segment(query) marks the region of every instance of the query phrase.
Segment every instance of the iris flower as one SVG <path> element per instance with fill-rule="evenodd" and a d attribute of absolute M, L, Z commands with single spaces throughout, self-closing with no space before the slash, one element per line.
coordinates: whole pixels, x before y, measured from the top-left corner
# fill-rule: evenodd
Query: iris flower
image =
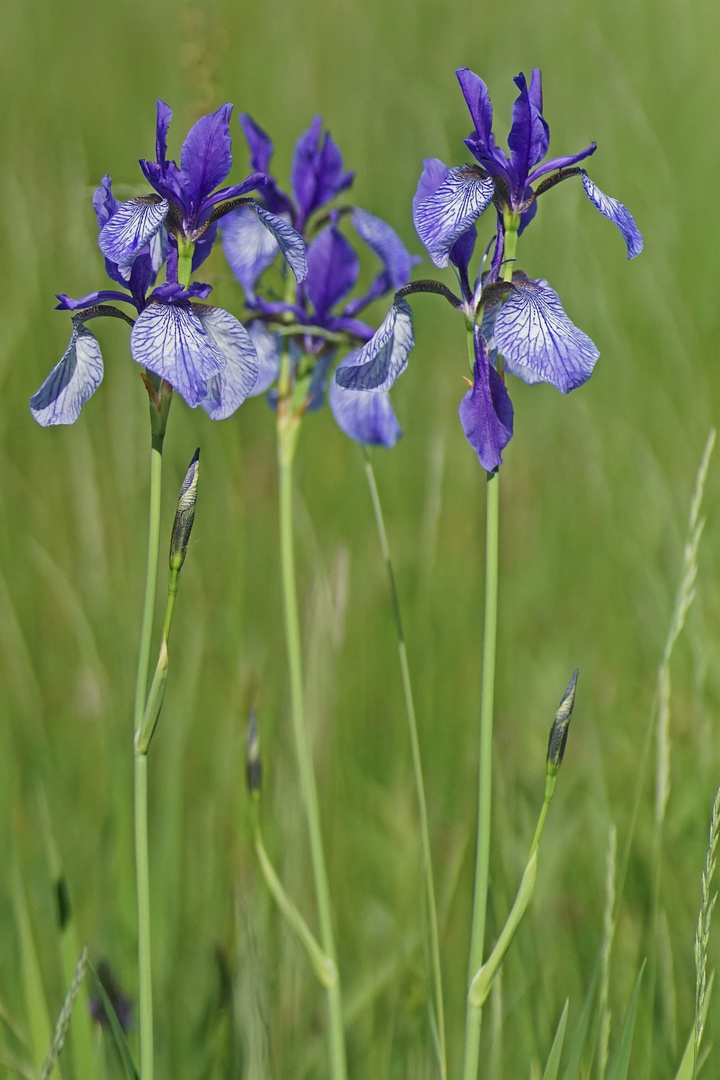
<path fill-rule="evenodd" d="M 178 391 L 191 407 L 201 404 L 214 420 L 230 416 L 252 389 L 259 371 L 256 348 L 242 324 L 225 310 L 198 302 L 207 298 L 211 287 L 197 282 L 185 284 L 178 282 L 178 256 L 181 248 L 193 269 L 206 259 L 215 235 L 217 219 L 240 204 L 248 205 L 301 279 L 307 271 L 303 240 L 291 227 L 242 194 L 268 179 L 261 173 L 254 173 L 240 185 L 214 190 L 227 176 L 230 166 L 229 104 L 196 122 L 183 144 L 180 167 L 166 159 L 166 138 L 171 112 L 163 102 L 157 102 L 157 162 L 140 162 L 145 174 L 160 194 L 119 203 L 112 194 L 110 177 L 105 177 L 93 198 L 107 275 L 122 289 L 102 289 L 76 300 L 61 293 L 58 307 L 73 312 L 71 340 L 63 356 L 31 401 L 31 412 L 42 426 L 73 423 L 103 377 L 103 363 L 99 345 L 86 323 L 99 316 L 120 317 L 132 325 L 131 350 L 134 361 Z M 152 288 L 166 260 L 166 283 Z M 115 306 L 116 301 L 131 305 L 135 319 Z"/>
<path fill-rule="evenodd" d="M 456 72 L 476 129 L 465 142 L 478 163 L 449 168 L 437 159 L 426 159 L 413 202 L 413 217 L 417 232 L 436 266 L 453 265 L 460 288 L 460 297 L 437 281 L 418 281 L 397 291 L 392 308 L 374 337 L 362 347 L 352 371 L 339 370 L 335 378 L 341 386 L 359 391 L 386 392 L 406 366 L 412 342 L 412 313 L 406 298 L 412 292 L 437 292 L 463 313 L 472 337 L 473 381 L 459 408 L 463 431 L 486 471 L 494 471 L 502 461 L 501 453 L 513 434 L 513 409 L 504 382 L 505 370 L 527 382 L 549 381 L 564 394 L 588 380 L 599 354 L 593 342 L 567 317 L 558 296 L 545 279 L 531 280 L 520 271 L 511 272 L 518 236 L 533 218 L 539 196 L 570 176 L 581 175 L 584 189 L 592 204 L 621 230 L 630 259 L 642 251 L 642 238 L 630 213 L 620 202 L 603 194 L 577 164 L 595 152 L 595 143 L 576 154 L 543 162 L 549 146 L 549 129 L 542 113 L 541 74 L 535 68 L 529 86 L 523 74 L 514 79 L 520 93 L 514 105 L 508 155 L 496 145 L 492 127 L 492 108 L 485 83 L 466 67 Z M 468 271 L 476 244 L 476 219 L 493 203 L 498 225 L 488 250 L 493 252 L 489 269 L 484 270 L 485 258 L 473 284 Z"/>
<path fill-rule="evenodd" d="M 328 373 L 340 347 L 355 346 L 340 361 L 338 368 L 349 369 L 358 361 L 358 348 L 373 337 L 374 329 L 358 317 L 373 300 L 407 283 L 415 259 L 409 254 L 392 227 L 360 207 L 326 211 L 327 204 L 351 185 L 355 174 L 344 171 L 340 152 L 318 116 L 297 142 L 291 166 L 291 195 L 283 192 L 269 170 L 274 147 L 270 138 L 248 115 L 240 118 L 249 146 L 252 168 L 267 174 L 267 182 L 257 190 L 259 204 L 277 214 L 303 234 L 307 242 L 307 278 L 287 298 L 270 300 L 258 294 L 258 281 L 279 254 L 278 242 L 259 226 L 257 216 L 245 206 L 233 212 L 222 222 L 222 245 L 231 268 L 244 289 L 247 306 L 254 316 L 247 326 L 258 352 L 260 373 L 252 393 L 256 395 L 272 388 L 280 373 L 282 339 L 289 336 L 293 405 L 303 412 L 321 407 Z M 402 434 L 387 394 L 369 395 L 345 389 L 332 380 L 329 392 L 329 405 L 342 431 L 363 444 L 392 446 Z M 351 298 L 361 269 L 357 253 L 341 229 L 349 217 L 360 239 L 377 255 L 383 265 L 364 294 Z M 276 391 L 271 390 L 271 401 L 276 399 Z"/>

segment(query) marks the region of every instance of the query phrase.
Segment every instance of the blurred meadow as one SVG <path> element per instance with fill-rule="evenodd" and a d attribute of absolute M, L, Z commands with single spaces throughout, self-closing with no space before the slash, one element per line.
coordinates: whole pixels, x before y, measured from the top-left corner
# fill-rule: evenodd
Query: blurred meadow
<path fill-rule="evenodd" d="M 53 294 L 84 295 L 105 279 L 90 194 L 108 172 L 121 199 L 147 191 L 136 160 L 153 154 L 156 97 L 173 106 L 170 151 L 197 116 L 233 101 L 234 183 L 249 171 L 237 113 L 247 110 L 276 141 L 275 175 L 285 182 L 295 139 L 320 112 L 356 176 L 352 199 L 391 223 L 418 255 L 409 207 L 424 157 L 462 163 L 469 121 L 453 70 L 467 64 L 488 83 L 503 141 L 518 71 L 542 67 L 552 154 L 572 153 L 596 139 L 591 177 L 630 208 L 646 238 L 643 255 L 627 263 L 620 236 L 590 208 L 578 182 L 549 193 L 521 246 L 521 268 L 548 280 L 602 353 L 591 382 L 568 397 L 511 380 L 516 429 L 501 470 L 501 566 L 490 943 L 511 905 L 542 801 L 547 733 L 573 667 L 581 670 L 570 740 L 542 844 L 537 890 L 484 1019 L 483 1077 L 540 1077 L 566 997 L 570 999 L 568 1031 L 575 1031 L 603 942 L 608 837 L 615 826 L 621 872 L 660 663 L 670 626 L 696 472 L 720 408 L 716 239 L 709 201 L 720 158 L 715 94 L 720 10 L 716 3 L 554 0 L 510 6 L 451 0 L 268 0 L 264 3 L 8 0 L 0 13 L 3 279 L 0 350 L 0 1075 L 12 1060 L 39 1067 L 45 1052 L 30 1003 L 40 984 L 53 1020 L 67 990 L 55 913 L 56 854 L 64 866 L 79 942 L 110 965 L 129 997 L 136 997 L 131 715 L 144 571 L 148 482 L 147 401 L 123 326 L 107 319 L 99 329 L 106 378 L 73 427 L 42 430 L 31 418 L 27 401 L 65 349 L 70 327 Z M 257 709 L 265 772 L 261 811 L 266 843 L 286 887 L 314 927 L 315 904 L 290 725 L 278 560 L 274 417 L 261 397 L 217 425 L 175 396 L 166 443 L 163 537 L 168 537 L 180 482 L 196 445 L 203 447 L 198 512 L 178 602 L 166 703 L 150 759 L 152 899 L 159 1077 L 326 1077 L 324 1000 L 309 964 L 268 897 L 252 851 L 244 757 L 248 709 Z M 346 1009 L 352 1080 L 436 1077 L 427 1005 L 417 807 L 389 596 L 359 447 L 344 437 L 325 408 L 304 423 L 295 469 L 298 564 L 307 689 Z M 405 435 L 394 450 L 373 454 L 396 569 L 417 701 L 440 910 L 451 1076 L 459 1072 L 474 852 L 483 577 L 484 476 L 458 425 L 466 342 L 454 312 L 431 296 L 415 301 L 417 347 L 392 396 Z M 712 461 L 706 487 L 696 597 L 672 657 L 670 780 L 656 917 L 655 747 L 650 753 L 610 958 L 611 1059 L 642 958 L 650 958 L 640 996 L 630 1076 L 674 1077 L 694 1016 L 693 942 L 710 810 L 720 778 L 720 461 Z M 202 273 L 217 303 L 242 317 L 242 295 L 217 247 Z M 706 1044 L 720 1037 L 720 996 L 708 1012 Z M 121 1075 L 109 1048 L 104 1072 Z M 704 1075 L 719 1075 L 715 1050 Z"/>

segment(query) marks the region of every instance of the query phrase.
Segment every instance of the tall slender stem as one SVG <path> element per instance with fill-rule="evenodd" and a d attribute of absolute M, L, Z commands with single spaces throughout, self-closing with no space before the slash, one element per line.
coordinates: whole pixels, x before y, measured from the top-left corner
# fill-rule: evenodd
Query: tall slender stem
<path fill-rule="evenodd" d="M 138 928 L 139 1029 L 140 1033 L 140 1074 L 143 1080 L 153 1080 L 154 1062 L 151 956 L 150 897 L 148 841 L 147 786 L 147 755 L 134 753 L 134 805 L 136 884 Z M 151 449 L 151 473 L 148 544 L 145 591 L 135 693 L 134 718 L 134 734 L 139 731 L 144 716 L 157 581 L 160 522 L 162 455 L 164 434 L 153 433 Z"/>
<path fill-rule="evenodd" d="M 288 401 L 280 401 L 278 409 L 278 446 L 281 562 L 286 638 L 290 676 L 292 718 L 302 793 L 307 821 L 320 927 L 320 941 L 324 952 L 337 967 L 337 962 L 327 872 L 322 838 L 318 800 L 309 735 L 305 724 L 301 643 L 295 572 L 292 502 L 292 467 L 300 420 L 287 413 Z M 340 978 L 327 988 L 329 1019 L 328 1033 L 332 1080 L 346 1080 L 347 1072 Z"/>
<path fill-rule="evenodd" d="M 494 692 L 497 622 L 499 512 L 499 472 L 487 473 L 486 508 L 485 594 L 481 692 L 477 845 L 471 935 L 468 964 L 468 986 L 482 964 L 489 883 L 492 793 L 492 753 Z M 463 1080 L 477 1080 L 482 1018 L 482 1010 L 471 1005 L 468 999 L 466 1010 Z M 508 212 L 505 216 L 503 264 L 501 278 L 511 282 L 517 248 L 519 217 Z"/>
<path fill-rule="evenodd" d="M 442 1080 L 447 1076 L 444 1006 L 437 911 L 431 854 L 426 797 L 417 723 L 398 593 L 389 548 L 380 498 L 369 453 L 365 448 L 365 469 L 374 509 L 382 553 L 387 567 L 398 643 L 398 648 L 410 737 L 417 798 L 419 807 L 423 868 L 429 928 L 430 946 L 437 1032 L 437 1046 Z"/>

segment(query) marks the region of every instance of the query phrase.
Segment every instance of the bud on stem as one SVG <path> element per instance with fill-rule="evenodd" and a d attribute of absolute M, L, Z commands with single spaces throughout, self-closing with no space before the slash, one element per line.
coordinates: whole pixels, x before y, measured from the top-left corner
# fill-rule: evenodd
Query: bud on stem
<path fill-rule="evenodd" d="M 194 521 L 199 469 L 199 459 L 200 449 L 198 448 L 193 457 L 186 473 L 180 493 L 172 532 L 169 561 L 171 573 L 178 574 L 184 562 Z"/>

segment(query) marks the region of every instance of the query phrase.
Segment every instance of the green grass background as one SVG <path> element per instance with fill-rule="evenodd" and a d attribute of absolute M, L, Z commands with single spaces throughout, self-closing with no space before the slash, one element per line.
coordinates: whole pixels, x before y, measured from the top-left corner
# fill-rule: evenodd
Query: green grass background
<path fill-rule="evenodd" d="M 11 881 L 16 859 L 24 882 L 51 1015 L 64 993 L 37 789 L 43 785 L 73 899 L 79 937 L 136 994 L 131 814 L 131 706 L 146 544 L 148 411 L 123 324 L 98 327 L 107 371 L 103 384 L 72 429 L 41 430 L 26 403 L 66 346 L 70 320 L 53 309 L 55 291 L 82 295 L 104 282 L 89 195 L 106 171 L 122 197 L 145 190 L 136 158 L 153 154 L 155 97 L 172 104 L 171 150 L 197 116 L 228 100 L 254 116 L 275 138 L 277 176 L 286 180 L 294 140 L 320 112 L 356 174 L 356 202 L 390 221 L 417 254 L 409 207 L 424 156 L 461 163 L 469 121 L 453 69 L 469 64 L 491 88 L 499 139 L 506 135 L 516 72 L 540 65 L 555 155 L 599 142 L 589 171 L 600 188 L 629 205 L 646 237 L 643 256 L 628 264 L 620 238 L 571 182 L 548 194 L 519 251 L 523 270 L 547 278 L 603 354 L 590 383 L 569 397 L 512 381 L 516 432 L 502 467 L 500 628 L 496 706 L 496 789 L 490 932 L 505 917 L 519 878 L 541 800 L 548 724 L 574 665 L 581 676 L 571 738 L 543 842 L 536 898 L 503 972 L 502 1047 L 487 1076 L 527 1077 L 532 1061 L 544 1062 L 566 996 L 574 1024 L 601 944 L 607 831 L 615 823 L 623 852 L 657 670 L 670 620 L 695 472 L 719 405 L 716 189 L 719 159 L 716 50 L 720 10 L 714 3 L 556 0 L 501 5 L 459 0 L 268 0 L 264 3 L 8 2 L 0 14 L 0 226 L 3 254 L 0 344 L 0 1002 L 27 1026 Z M 198 514 L 181 586 L 166 706 L 151 754 L 151 843 L 159 1076 L 324 1077 L 324 996 L 265 893 L 250 847 L 243 763 L 247 710 L 258 709 L 266 776 L 262 808 L 267 843 L 288 889 L 314 925 L 313 891 L 291 738 L 279 585 L 273 421 L 261 399 L 219 425 L 177 399 L 166 443 L 165 535 L 181 478 L 196 445 L 203 447 Z M 308 690 L 342 974 L 354 1018 L 348 1032 L 353 1078 L 435 1076 L 426 1008 L 416 804 L 388 594 L 358 448 L 341 435 L 327 409 L 304 423 L 297 468 L 298 551 Z M 463 325 L 438 298 L 415 300 L 417 346 L 393 396 L 406 436 L 375 463 L 397 570 L 418 704 L 439 895 L 452 1071 L 460 1056 L 473 857 L 481 632 L 484 481 L 456 419 L 466 369 Z M 619 916 L 612 966 L 613 1046 L 642 956 L 659 954 L 656 1003 L 642 995 L 631 1076 L 672 1076 L 693 1019 L 692 945 L 710 804 L 719 781 L 718 463 L 710 471 L 696 601 L 673 662 L 672 779 L 661 879 L 662 947 L 658 954 L 649 925 L 653 874 L 651 765 Z M 241 295 L 217 250 L 203 271 L 216 302 L 240 314 Z M 245 147 L 235 119 L 235 180 L 246 174 Z M 707 1039 L 717 1041 L 720 1008 L 711 1007 Z M 6 1029 L 6 1052 L 21 1052 Z"/>

